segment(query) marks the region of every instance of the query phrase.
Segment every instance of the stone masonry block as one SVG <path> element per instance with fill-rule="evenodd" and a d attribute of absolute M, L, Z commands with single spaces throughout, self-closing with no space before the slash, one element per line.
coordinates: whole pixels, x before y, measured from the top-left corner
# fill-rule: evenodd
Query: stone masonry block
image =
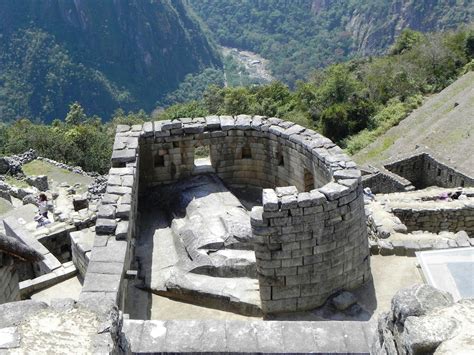
<path fill-rule="evenodd" d="M 267 227 L 269 222 L 268 219 L 262 217 L 263 211 L 263 207 L 261 206 L 256 206 L 252 208 L 250 215 L 251 225 L 254 226 L 261 227 Z"/>
<path fill-rule="evenodd" d="M 99 234 L 114 234 L 115 230 L 117 226 L 117 222 L 115 220 L 107 219 L 97 219 L 96 224 L 96 233 Z"/>
<path fill-rule="evenodd" d="M 298 193 L 298 191 L 295 186 L 286 186 L 284 187 L 277 187 L 275 190 L 276 193 L 278 197 L 280 197 L 290 195 L 297 195 Z"/>
<path fill-rule="evenodd" d="M 350 190 L 349 189 L 348 187 L 339 184 L 334 182 L 331 182 L 318 189 L 321 193 L 325 195 L 328 200 L 332 201 L 338 199 L 338 198 L 348 194 Z"/>
<path fill-rule="evenodd" d="M 297 207 L 298 206 L 297 199 L 297 195 L 285 195 L 281 197 L 281 208 L 282 210 L 289 209 L 293 209 Z"/>
<path fill-rule="evenodd" d="M 278 198 L 274 190 L 272 189 L 263 189 L 262 195 L 262 199 L 263 207 L 264 211 L 278 211 L 279 208 L 278 203 Z"/>

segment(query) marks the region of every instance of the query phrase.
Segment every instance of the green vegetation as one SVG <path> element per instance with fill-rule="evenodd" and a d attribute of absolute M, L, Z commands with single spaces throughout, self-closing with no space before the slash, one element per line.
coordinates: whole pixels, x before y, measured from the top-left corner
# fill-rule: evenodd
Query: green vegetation
<path fill-rule="evenodd" d="M 67 170 L 59 168 L 53 165 L 43 161 L 39 160 L 34 160 L 22 166 L 22 168 L 23 172 L 28 176 L 32 176 L 45 175 L 49 176 L 52 172 L 56 172 L 58 170 L 64 173 L 69 173 Z"/>
<path fill-rule="evenodd" d="M 115 113 L 111 121 L 103 124 L 98 117 L 89 117 L 85 115 L 81 106 L 77 103 L 73 103 L 66 117 L 65 122 L 58 120 L 53 121 L 50 125 L 32 122 L 26 119 L 21 119 L 9 125 L 0 127 L 0 154 L 12 154 L 21 153 L 31 148 L 35 149 L 39 155 L 75 166 L 80 166 L 87 171 L 96 171 L 104 173 L 108 170 L 115 130 L 117 124 L 129 124 L 140 123 L 149 118 L 142 112 L 125 114 L 121 109 Z M 36 170 L 31 173 L 38 174 Z"/>
<path fill-rule="evenodd" d="M 351 153 L 355 153 L 391 127 L 399 123 L 411 111 L 421 104 L 423 96 L 439 91 L 454 81 L 466 68 L 470 68 L 473 58 L 472 44 L 474 32 L 471 28 L 455 32 L 427 35 L 403 32 L 390 55 L 361 59 L 333 65 L 315 72 L 308 82 L 298 82 L 294 90 L 277 80 L 267 85 L 243 87 L 223 87 L 212 85 L 205 89 L 202 97 L 184 103 L 176 104 L 156 113 L 157 119 L 170 119 L 182 117 L 201 117 L 209 114 L 226 115 L 248 114 L 282 118 L 317 130 L 343 146 Z M 110 121 L 103 124 L 98 116 L 88 116 L 80 103 L 72 103 L 64 121 L 55 120 L 49 125 L 34 123 L 26 119 L 21 119 L 11 124 L 0 127 L 0 153 L 19 153 L 33 147 L 40 155 L 73 165 L 79 165 L 89 171 L 107 172 L 116 125 L 141 123 L 151 118 L 143 111 L 126 113 L 122 110 L 117 110 Z M 201 82 L 196 76 L 187 79 L 190 86 L 193 81 Z M 385 149 L 394 142 L 388 140 L 381 149 Z"/>
<path fill-rule="evenodd" d="M 72 172 L 65 169 L 60 168 L 48 162 L 40 160 L 34 160 L 22 166 L 23 171 L 27 176 L 36 175 L 47 175 L 49 182 L 50 186 L 59 184 L 63 182 L 68 184 L 72 186 L 76 185 L 76 190 L 80 193 L 87 192 L 87 186 L 94 180 L 90 177 L 77 174 Z M 77 188 L 77 184 L 81 184 Z M 104 162 L 106 164 L 108 163 Z"/>
<path fill-rule="evenodd" d="M 2 198 L 0 198 L 0 216 L 4 214 L 13 209 L 12 203 L 11 205 L 7 200 L 6 200 Z"/>
<path fill-rule="evenodd" d="M 454 81 L 473 58 L 472 45 L 474 34 L 472 28 L 460 31 L 426 35 L 409 30 L 404 30 L 393 46 L 390 55 L 361 59 L 333 65 L 315 72 L 308 82 L 298 82 L 294 91 L 278 81 L 267 85 L 251 87 L 221 88 L 213 85 L 207 89 L 203 99 L 173 106 L 161 113 L 159 119 L 170 119 L 180 117 L 196 117 L 208 114 L 233 115 L 241 113 L 280 117 L 306 126 L 315 128 L 331 139 L 346 147 L 350 153 L 354 153 L 367 145 L 391 127 L 397 124 L 422 102 L 422 96 L 439 91 Z"/>
<path fill-rule="evenodd" d="M 65 117 L 70 103 L 78 101 L 83 104 L 87 114 L 109 118 L 117 108 L 136 111 L 141 107 L 151 113 L 157 102 L 176 89 L 188 74 L 199 73 L 207 67 L 222 67 L 219 54 L 210 43 L 197 22 L 180 0 L 169 1 L 85 1 L 80 2 L 49 0 L 5 0 L 0 2 L 0 121 L 7 122 L 26 117 L 33 121 L 51 122 L 55 119 Z"/>
<path fill-rule="evenodd" d="M 401 26 L 423 32 L 453 29 L 462 24 L 469 24 L 473 19 L 474 6 L 472 1 L 466 0 L 453 1 L 409 0 L 401 2 L 397 0 L 337 0 L 333 1 L 309 0 L 188 0 L 188 2 L 209 28 L 209 32 L 220 45 L 253 51 L 270 60 L 270 68 L 276 78 L 292 86 L 298 80 L 304 80 L 315 69 L 356 57 L 382 54 L 392 43 Z M 392 49 L 392 54 L 399 54 L 418 39 L 407 32 L 403 47 Z"/>
<path fill-rule="evenodd" d="M 17 179 L 11 176 L 7 175 L 6 177 L 5 175 L 5 182 L 12 186 L 14 186 L 18 188 L 26 188 L 30 187 L 25 181 Z"/>

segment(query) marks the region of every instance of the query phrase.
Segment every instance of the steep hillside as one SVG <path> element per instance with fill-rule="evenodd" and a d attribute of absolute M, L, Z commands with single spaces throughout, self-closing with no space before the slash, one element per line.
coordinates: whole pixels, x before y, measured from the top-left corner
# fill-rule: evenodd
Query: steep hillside
<path fill-rule="evenodd" d="M 0 120 L 7 121 L 23 116 L 48 121 L 65 116 L 69 103 L 76 100 L 82 103 L 88 113 L 107 118 L 116 108 L 121 107 L 126 110 L 142 108 L 149 110 L 153 109 L 156 101 L 177 87 L 187 74 L 199 72 L 206 67 L 221 65 L 219 57 L 196 22 L 181 1 L 106 1 L 84 0 L 71 1 L 61 0 L 24 1 L 6 0 L 0 2 Z"/>
<path fill-rule="evenodd" d="M 401 30 L 407 27 L 424 32 L 451 29 L 473 21 L 474 11 L 474 3 L 469 0 L 363 0 L 225 0 L 188 0 L 193 9 L 199 14 L 219 43 L 226 46 L 254 51 L 271 61 L 271 69 L 276 77 L 291 84 L 298 79 L 305 79 L 310 72 L 316 68 L 347 59 L 357 55 L 370 55 L 382 53 L 389 47 Z"/>
<path fill-rule="evenodd" d="M 438 94 L 431 97 L 419 108 L 412 113 L 397 126 L 392 128 L 370 145 L 352 157 L 360 164 L 366 164 L 377 165 L 389 159 L 423 150 L 426 147 L 437 155 L 449 161 L 460 170 L 474 176 L 474 72 L 469 72 Z"/>

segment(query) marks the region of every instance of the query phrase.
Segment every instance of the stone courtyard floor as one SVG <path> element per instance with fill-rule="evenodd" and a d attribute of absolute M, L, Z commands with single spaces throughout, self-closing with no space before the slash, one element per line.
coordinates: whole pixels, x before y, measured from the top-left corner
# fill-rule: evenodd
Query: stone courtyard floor
<path fill-rule="evenodd" d="M 52 299 L 61 298 L 70 298 L 77 301 L 81 292 L 82 286 L 77 276 L 75 276 L 46 289 L 42 290 L 31 295 L 31 299 L 38 301 L 42 301 L 50 305 Z"/>
<path fill-rule="evenodd" d="M 375 321 L 380 313 L 390 310 L 391 299 L 399 289 L 423 282 L 419 269 L 416 265 L 417 257 L 384 256 L 376 255 L 371 257 L 371 264 L 373 281 L 363 287 L 353 291 L 358 300 L 359 305 L 366 311 L 354 317 L 349 317 L 342 314 L 331 314 L 326 307 L 310 312 L 290 316 L 284 315 L 272 318 L 272 320 L 304 320 L 308 321 L 327 320 L 346 320 Z M 141 319 L 164 320 L 197 320 L 201 319 L 224 320 L 258 320 L 258 317 L 249 317 L 234 313 L 199 306 L 152 294 L 134 287 L 130 287 L 128 297 L 134 300 L 130 302 L 129 309 L 132 318 Z"/>

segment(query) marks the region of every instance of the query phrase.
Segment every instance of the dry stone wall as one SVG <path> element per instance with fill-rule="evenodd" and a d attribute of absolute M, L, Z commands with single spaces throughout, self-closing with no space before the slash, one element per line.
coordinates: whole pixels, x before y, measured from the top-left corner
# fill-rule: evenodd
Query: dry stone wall
<path fill-rule="evenodd" d="M 320 306 L 330 294 L 342 289 L 350 289 L 359 286 L 370 279 L 369 252 L 362 197 L 361 174 L 354 163 L 333 142 L 317 133 L 291 122 L 257 116 L 240 115 L 236 116 L 211 116 L 193 119 L 187 118 L 170 121 L 148 122 L 141 126 L 118 126 L 108 187 L 96 224 L 97 242 L 99 235 L 110 236 L 115 235 L 115 240 L 108 239 L 106 248 L 117 242 L 117 231 L 122 220 L 125 196 L 129 215 L 136 206 L 136 182 L 139 178 L 139 190 L 144 191 L 150 187 L 175 181 L 204 171 L 196 163 L 195 148 L 208 146 L 210 164 L 205 171 L 213 171 L 227 183 L 266 187 L 263 197 L 263 208 L 252 210 L 252 226 L 254 235 L 263 311 L 267 313 L 303 310 Z M 84 288 L 88 293 L 88 279 L 96 250 L 94 246 Z M 129 230 L 134 228 L 134 219 L 129 217 Z M 93 292 L 99 292 L 99 285 Z"/>
<path fill-rule="evenodd" d="M 142 132 L 142 125 L 127 126 L 118 125 L 112 158 L 112 167 L 109 171 L 106 191 L 102 198 L 97 214 L 97 218 L 94 232 L 92 249 L 88 258 L 87 269 L 82 290 L 79 301 L 84 304 L 106 310 L 116 304 L 122 310 L 126 301 L 127 274 L 132 264 L 131 260 L 134 252 L 134 239 L 136 235 L 136 227 L 138 188 L 138 159 L 139 149 L 138 142 Z"/>
<path fill-rule="evenodd" d="M 140 143 L 140 156 L 141 164 L 140 179 L 142 188 L 168 183 L 187 177 L 198 172 L 195 162 L 195 150 L 199 147 L 208 147 L 210 152 L 211 170 L 229 184 L 250 185 L 265 187 L 285 186 L 292 185 L 303 191 L 322 186 L 332 179 L 329 171 L 319 168 L 318 161 L 313 159 L 311 154 L 305 154 L 302 149 L 302 143 L 310 144 L 324 155 L 331 153 L 342 155 L 342 150 L 328 139 L 301 126 L 275 118 L 266 119 L 260 116 L 241 115 L 236 117 L 228 116 L 212 116 L 194 119 L 183 119 L 172 121 L 160 121 L 153 124 L 154 134 L 143 138 Z M 345 155 L 342 163 L 347 163 L 349 169 L 356 166 Z"/>
<path fill-rule="evenodd" d="M 412 182 L 415 187 L 419 189 L 431 186 L 448 187 L 461 187 L 474 186 L 474 179 L 464 174 L 435 158 L 431 155 L 427 153 L 422 153 L 420 154 L 414 155 L 386 164 L 385 168 L 394 173 Z"/>
<path fill-rule="evenodd" d="M 263 193 L 263 207 L 253 208 L 251 221 L 255 240 L 255 250 L 263 312 L 268 313 L 288 312 L 309 310 L 322 305 L 332 293 L 339 290 L 356 288 L 370 279 L 367 234 L 364 215 L 363 200 L 360 187 L 354 185 L 352 190 L 346 186 L 332 182 L 318 189 L 299 194 L 294 187 L 278 187 L 274 189 L 265 189 Z"/>
<path fill-rule="evenodd" d="M 422 205 L 418 207 L 405 208 L 399 207 L 392 209 L 393 214 L 396 216 L 406 225 L 408 232 L 420 230 L 436 233 L 443 231 L 457 232 L 464 231 L 470 236 L 474 236 L 474 206 L 470 204 L 447 205 L 425 207 Z"/>
<path fill-rule="evenodd" d="M 161 184 L 166 184 L 202 171 L 195 161 L 195 148 L 208 146 L 210 154 L 210 164 L 205 171 L 213 171 L 227 183 L 251 185 L 264 187 L 263 207 L 252 210 L 252 227 L 254 236 L 263 311 L 269 313 L 303 310 L 321 305 L 330 294 L 342 289 L 355 288 L 370 279 L 369 253 L 362 197 L 361 174 L 354 163 L 330 140 L 313 131 L 290 122 L 258 116 L 212 116 L 192 119 L 186 118 L 170 121 L 149 122 L 133 126 L 118 126 L 107 190 L 98 213 L 96 234 L 82 293 L 83 299 L 105 296 L 117 301 L 123 291 L 123 279 L 133 253 L 137 192 Z"/>

